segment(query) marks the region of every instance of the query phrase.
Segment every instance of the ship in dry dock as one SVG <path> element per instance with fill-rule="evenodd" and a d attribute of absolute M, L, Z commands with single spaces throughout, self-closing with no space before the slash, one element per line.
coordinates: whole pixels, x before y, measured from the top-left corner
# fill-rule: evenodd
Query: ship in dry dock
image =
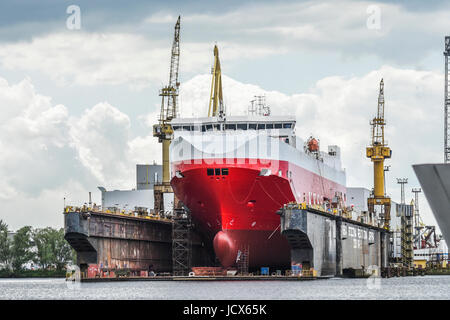
<path fill-rule="evenodd" d="M 305 142 L 295 134 L 296 120 L 291 116 L 272 116 L 266 104 L 258 106 L 256 114 L 245 116 L 226 116 L 222 100 L 221 76 L 217 69 L 214 74 L 210 116 L 202 118 L 176 118 L 172 120 L 173 138 L 170 148 L 170 155 L 172 175 L 171 184 L 176 197 L 189 209 L 194 223 L 208 238 L 213 240 L 215 253 L 224 267 L 231 267 L 242 253 L 247 253 L 250 267 L 263 266 L 290 267 L 290 250 L 287 240 L 279 231 L 280 218 L 277 212 L 283 205 L 292 202 L 323 206 L 331 210 L 333 205 L 346 205 L 346 174 L 341 165 L 339 146 L 329 146 L 327 152 L 319 151 L 319 140 L 311 137 Z M 215 46 L 215 66 L 220 65 L 218 61 L 218 50 Z"/>

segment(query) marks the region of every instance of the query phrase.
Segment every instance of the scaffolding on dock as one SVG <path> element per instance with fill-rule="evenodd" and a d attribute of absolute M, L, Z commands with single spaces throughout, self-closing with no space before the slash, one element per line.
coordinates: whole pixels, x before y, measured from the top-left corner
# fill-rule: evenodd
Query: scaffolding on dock
<path fill-rule="evenodd" d="M 192 245 L 190 237 L 191 221 L 189 213 L 184 209 L 174 209 L 174 214 L 172 228 L 172 242 L 173 276 L 186 276 L 190 272 L 191 266 L 191 249 Z"/>
<path fill-rule="evenodd" d="M 240 275 L 248 275 L 249 271 L 249 246 L 247 245 L 239 249 L 236 261 L 237 268 Z"/>

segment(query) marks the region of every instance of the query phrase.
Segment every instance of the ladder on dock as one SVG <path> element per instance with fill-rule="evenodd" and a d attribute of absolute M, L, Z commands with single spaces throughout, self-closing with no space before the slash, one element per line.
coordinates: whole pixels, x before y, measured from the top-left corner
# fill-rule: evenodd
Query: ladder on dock
<path fill-rule="evenodd" d="M 249 246 L 247 245 L 248 246 L 244 246 L 238 250 L 238 256 L 236 260 L 237 270 L 238 268 L 238 273 L 241 275 L 247 275 L 249 271 Z"/>

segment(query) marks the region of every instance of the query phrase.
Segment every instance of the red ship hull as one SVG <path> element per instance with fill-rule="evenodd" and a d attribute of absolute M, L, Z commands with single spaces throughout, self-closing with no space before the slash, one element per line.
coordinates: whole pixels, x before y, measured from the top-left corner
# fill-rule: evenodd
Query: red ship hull
<path fill-rule="evenodd" d="M 276 212 L 285 204 L 296 200 L 292 190 L 296 191 L 298 198 L 312 191 L 319 193 L 317 178 L 313 173 L 285 161 L 279 161 L 269 160 L 265 162 L 259 160 L 255 163 L 250 163 L 249 159 L 231 159 L 232 163 L 226 163 L 228 159 L 204 160 L 172 163 L 172 172 L 182 172 L 183 178 L 173 177 L 171 183 L 175 194 L 190 210 L 194 224 L 213 241 L 215 253 L 224 267 L 234 266 L 239 251 L 248 251 L 249 267 L 269 266 L 274 267 L 290 267 L 290 248 L 288 242 L 280 232 L 280 217 Z M 207 168 L 228 168 L 228 175 L 207 175 Z M 330 193 L 343 188 L 329 181 L 324 181 Z M 281 172 L 281 176 L 277 175 L 259 176 L 262 168 L 269 169 L 275 173 Z M 290 170 L 291 176 L 287 176 Z"/>

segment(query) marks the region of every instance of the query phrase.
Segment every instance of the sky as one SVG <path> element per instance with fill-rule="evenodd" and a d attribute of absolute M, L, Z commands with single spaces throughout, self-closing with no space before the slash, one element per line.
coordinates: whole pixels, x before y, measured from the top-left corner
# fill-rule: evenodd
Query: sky
<path fill-rule="evenodd" d="M 444 36 L 450 34 L 450 4 L 444 1 L 168 1 L 112 1 L 8 0 L 0 2 L 0 151 L 0 199 L 2 206 L 0 217 L 14 230 L 25 225 L 63 227 L 63 204 L 78 205 L 88 201 L 88 192 L 92 192 L 94 202 L 101 203 L 97 185 L 110 190 L 135 188 L 135 164 L 161 162 L 160 146 L 152 135 L 152 126 L 156 121 L 160 106 L 159 89 L 167 84 L 174 23 L 181 14 L 180 57 L 180 110 L 182 116 L 206 115 L 213 58 L 213 47 L 217 43 L 220 53 L 225 104 L 232 115 L 245 114 L 253 95 L 265 94 L 274 115 L 296 115 L 297 134 L 304 139 L 312 135 L 319 137 L 323 149 L 331 143 L 341 146 L 343 164 L 346 169 L 348 186 L 372 188 L 372 163 L 365 156 L 365 148 L 370 142 L 370 121 L 376 113 L 379 82 L 383 77 L 385 82 L 386 138 L 394 154 L 385 164 L 391 166 L 386 178 L 388 193 L 394 201 L 400 201 L 400 188 L 395 178 L 408 178 L 406 197 L 408 202 L 414 197 L 410 189 L 420 187 L 411 164 L 443 161 L 443 53 Z M 420 194 L 419 201 L 422 218 L 426 224 L 436 224 L 424 195 Z"/>

